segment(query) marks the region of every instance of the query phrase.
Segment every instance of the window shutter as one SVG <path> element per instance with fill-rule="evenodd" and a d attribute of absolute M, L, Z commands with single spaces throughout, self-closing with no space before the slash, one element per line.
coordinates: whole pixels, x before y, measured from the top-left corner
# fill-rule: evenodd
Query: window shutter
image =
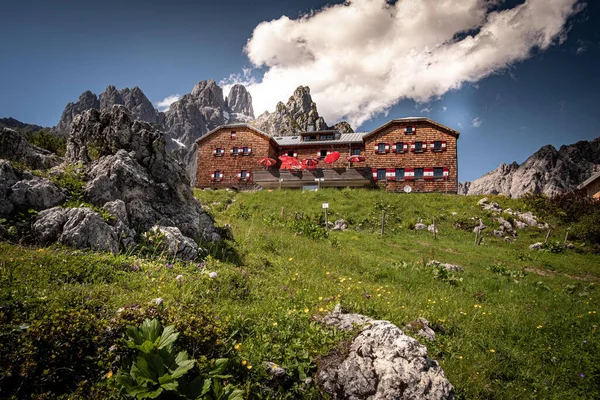
<path fill-rule="evenodd" d="M 409 181 L 413 181 L 414 179 L 414 168 L 405 168 L 405 180 Z"/>
<path fill-rule="evenodd" d="M 403 152 L 408 152 L 408 143 L 406 142 L 404 143 L 403 144 Z"/>
<path fill-rule="evenodd" d="M 293 156 L 293 157 L 297 158 L 298 154 L 296 151 L 294 151 Z"/>
<path fill-rule="evenodd" d="M 416 126 L 412 126 L 412 134 L 415 134 L 416 132 Z"/>
<path fill-rule="evenodd" d="M 224 176 L 223 172 L 220 172 L 219 179 L 218 178 L 219 182 L 223 180 L 223 176 Z"/>
<path fill-rule="evenodd" d="M 442 141 L 442 151 L 446 151 L 447 147 L 447 143 L 446 141 Z"/>
<path fill-rule="evenodd" d="M 390 168 L 386 169 L 386 180 L 391 181 L 395 181 L 395 168 Z"/>
<path fill-rule="evenodd" d="M 234 155 L 234 150 L 232 147 L 230 150 L 230 155 L 234 156 L 232 155 Z"/>
<path fill-rule="evenodd" d="M 395 142 L 392 146 L 392 153 L 397 153 L 397 145 Z"/>
<path fill-rule="evenodd" d="M 377 182 L 377 169 L 372 169 L 372 173 L 373 181 Z"/>
<path fill-rule="evenodd" d="M 434 169 L 432 168 L 424 168 L 424 180 L 433 180 L 434 178 Z"/>
<path fill-rule="evenodd" d="M 213 156 L 216 156 L 217 152 L 217 151 L 216 147 L 214 150 L 213 148 Z"/>
<path fill-rule="evenodd" d="M 242 175 L 241 172 L 238 172 L 237 176 L 238 180 L 241 180 L 242 179 Z"/>
<path fill-rule="evenodd" d="M 449 174 L 449 169 L 446 167 L 444 167 L 443 170 L 443 178 L 444 180 L 448 180 Z"/>
<path fill-rule="evenodd" d="M 390 149 L 390 145 L 389 143 L 385 143 L 385 152 L 388 153 L 389 153 Z"/>
<path fill-rule="evenodd" d="M 214 180 L 215 176 L 215 173 L 211 173 L 211 180 Z"/>
<path fill-rule="evenodd" d="M 375 154 L 378 154 L 378 144 L 375 144 L 374 147 Z"/>
<path fill-rule="evenodd" d="M 422 152 L 426 152 L 427 150 L 427 142 L 423 141 L 425 142 L 422 142 Z"/>
<path fill-rule="evenodd" d="M 252 153 L 252 147 L 248 147 L 248 155 L 251 155 Z"/>
<path fill-rule="evenodd" d="M 429 147 L 431 151 L 434 151 L 435 147 L 435 143 L 433 140 L 431 143 L 430 141 Z"/>
<path fill-rule="evenodd" d="M 411 142 L 411 152 L 415 152 L 416 151 L 416 147 L 415 142 Z"/>
<path fill-rule="evenodd" d="M 246 181 L 250 180 L 251 172 L 252 171 L 246 171 Z"/>
<path fill-rule="evenodd" d="M 331 154 L 331 151 L 329 150 L 328 149 L 326 154 L 329 155 Z"/>

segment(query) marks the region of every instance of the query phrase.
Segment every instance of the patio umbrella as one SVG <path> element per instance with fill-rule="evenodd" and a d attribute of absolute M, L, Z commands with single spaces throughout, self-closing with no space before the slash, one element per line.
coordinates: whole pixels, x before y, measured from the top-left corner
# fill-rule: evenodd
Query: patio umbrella
<path fill-rule="evenodd" d="M 283 170 L 298 170 L 303 169 L 303 165 L 296 158 L 287 156 L 280 156 L 279 158 L 282 162 L 280 169 Z"/>
<path fill-rule="evenodd" d="M 311 169 L 315 169 L 319 161 L 317 159 L 311 158 L 307 158 L 302 160 L 302 165 L 306 167 L 306 169 L 313 170 Z"/>
<path fill-rule="evenodd" d="M 325 163 L 330 164 L 336 161 L 340 158 L 340 153 L 336 151 L 334 151 L 327 155 L 324 160 Z"/>
<path fill-rule="evenodd" d="M 271 158 L 267 157 L 259 160 L 258 163 L 267 167 L 270 167 L 276 164 L 277 161 Z"/>
<path fill-rule="evenodd" d="M 366 161 L 364 156 L 353 155 L 348 157 L 347 156 L 347 161 L 351 163 L 362 162 Z"/>

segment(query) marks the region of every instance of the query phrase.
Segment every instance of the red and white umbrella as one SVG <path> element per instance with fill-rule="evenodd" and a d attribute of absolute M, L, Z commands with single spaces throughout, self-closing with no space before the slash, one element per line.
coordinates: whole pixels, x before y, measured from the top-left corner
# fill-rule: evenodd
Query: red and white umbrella
<path fill-rule="evenodd" d="M 307 158 L 302 160 L 302 165 L 306 167 L 306 169 L 307 169 L 311 170 L 316 168 L 316 167 L 319 162 L 317 159 L 311 158 Z"/>
<path fill-rule="evenodd" d="M 325 163 L 330 164 L 338 160 L 340 157 L 341 156 L 339 152 L 335 151 L 327 155 L 324 160 Z"/>
<path fill-rule="evenodd" d="M 304 168 L 300 161 L 299 162 L 296 158 L 284 155 L 285 156 L 280 156 L 279 158 L 282 162 L 280 169 L 283 170 L 300 170 Z"/>
<path fill-rule="evenodd" d="M 276 160 L 268 157 L 267 157 L 259 160 L 258 163 L 265 166 L 266 167 L 270 167 L 276 164 L 277 162 Z"/>
<path fill-rule="evenodd" d="M 367 159 L 363 156 L 354 155 L 347 157 L 347 161 L 353 163 L 359 162 L 363 162 Z"/>

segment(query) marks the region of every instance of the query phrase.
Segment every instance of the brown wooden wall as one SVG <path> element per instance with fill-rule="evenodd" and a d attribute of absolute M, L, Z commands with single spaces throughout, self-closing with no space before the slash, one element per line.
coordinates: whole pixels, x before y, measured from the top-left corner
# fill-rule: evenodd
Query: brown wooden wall
<path fill-rule="evenodd" d="M 584 188 L 588 196 L 593 198 L 596 199 L 600 200 L 600 179 L 597 179 Z"/>
<path fill-rule="evenodd" d="M 447 180 L 439 180 L 429 181 L 425 180 L 407 181 L 378 181 L 377 184 L 391 191 L 401 191 L 407 184 L 416 192 L 441 192 L 456 193 L 458 188 L 457 151 L 457 137 L 429 122 L 419 121 L 421 122 L 394 123 L 365 138 L 365 150 L 363 154 L 366 158 L 366 166 L 373 169 L 390 168 L 425 168 L 444 167 L 448 168 L 449 175 Z M 428 147 L 424 153 L 415 153 L 411 151 L 410 144 L 417 141 L 427 142 Z M 392 145 L 397 142 L 409 142 L 408 153 L 392 153 Z M 429 143 L 437 140 L 446 142 L 446 151 L 434 152 L 429 148 Z M 379 143 L 389 143 L 391 152 L 384 154 L 376 154 L 373 146 Z M 405 134 L 404 129 L 407 124 L 416 127 L 415 134 Z"/>
<path fill-rule="evenodd" d="M 251 172 L 249 180 L 241 183 L 236 175 L 242 170 L 252 171 L 263 168 L 258 162 L 261 158 L 268 157 L 277 159 L 276 147 L 271 140 L 247 127 L 241 127 L 234 129 L 221 129 L 198 143 L 196 187 L 203 188 L 209 187 L 218 188 L 236 186 L 253 185 Z M 243 155 L 232 156 L 229 150 L 234 147 L 242 148 L 247 147 L 252 147 L 252 154 L 247 156 Z M 213 182 L 210 175 L 217 170 L 224 174 L 223 180 L 219 182 Z M 215 148 L 225 148 L 225 154 L 220 157 L 212 155 Z M 231 138 L 231 131 L 236 131 L 236 139 Z"/>

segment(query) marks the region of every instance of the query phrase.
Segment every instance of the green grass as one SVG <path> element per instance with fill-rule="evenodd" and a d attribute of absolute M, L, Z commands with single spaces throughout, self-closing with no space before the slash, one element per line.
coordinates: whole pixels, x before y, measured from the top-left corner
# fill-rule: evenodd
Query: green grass
<path fill-rule="evenodd" d="M 196 191 L 196 195 L 220 224 L 231 223 L 236 242 L 212 249 L 203 269 L 192 263 L 174 263 L 172 268 L 165 267 L 171 260 L 123 255 L 116 256 L 51 247 L 39 249 L 0 244 L 0 299 L 4 315 L 1 333 L 18 324 L 41 319 L 53 308 L 84 308 L 109 321 L 123 305 L 146 305 L 152 298 L 163 297 L 166 306 L 174 309 L 191 304 L 202 305 L 218 324 L 220 354 L 234 359 L 238 366 L 235 382 L 251 397 L 268 397 L 262 364 L 268 360 L 283 366 L 296 382 L 289 392 L 307 398 L 319 398 L 316 388 L 303 382 L 315 371 L 315 360 L 348 335 L 322 328 L 312 318 L 331 309 L 339 302 L 348 310 L 391 321 L 401 327 L 421 316 L 442 327 L 433 343 L 426 343 L 431 357 L 438 360 L 461 399 L 600 398 L 600 351 L 597 284 L 600 279 L 600 257 L 584 251 L 588 246 L 556 253 L 528 250 L 529 244 L 544 240 L 545 233 L 533 228 L 520 233 L 514 244 L 486 235 L 481 246 L 475 246 L 473 232 L 454 228 L 455 223 L 473 223 L 472 217 L 480 218 L 493 230 L 493 216 L 475 205 L 480 198 L 431 194 L 400 195 L 368 190 L 324 190 L 317 192 L 282 191 L 243 193 L 220 191 Z M 329 202 L 329 221 L 344 217 L 350 224 L 349 231 L 328 233 L 327 237 L 306 227 L 322 217 L 321 203 Z M 455 284 L 424 265 L 431 259 L 461 265 L 465 271 L 454 276 L 463 279 Z M 434 216 L 440 233 L 435 240 L 431 232 L 410 230 L 416 222 L 432 223 Z M 522 201 L 493 197 L 505 208 L 525 209 Z M 381 209 L 386 209 L 386 235 L 380 236 Z M 564 234 L 558 226 L 551 240 L 560 240 Z M 101 386 L 106 380 L 102 376 L 91 379 Z M 210 270 L 219 273 L 215 280 L 208 277 Z"/>

